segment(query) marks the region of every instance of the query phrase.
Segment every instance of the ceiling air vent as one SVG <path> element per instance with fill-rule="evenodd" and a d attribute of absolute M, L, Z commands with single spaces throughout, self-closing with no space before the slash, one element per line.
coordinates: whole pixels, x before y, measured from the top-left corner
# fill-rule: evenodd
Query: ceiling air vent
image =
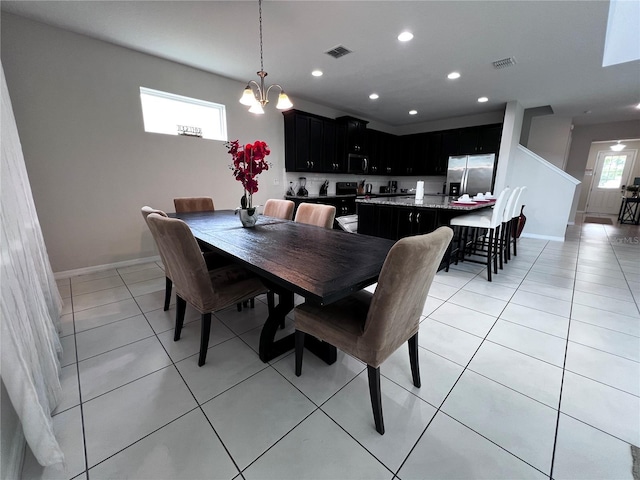
<path fill-rule="evenodd" d="M 326 52 L 325 53 L 337 59 L 352 52 L 343 46 L 340 45 Z"/>
<path fill-rule="evenodd" d="M 494 61 L 493 64 L 494 68 L 499 69 L 508 67 L 512 66 L 516 64 L 516 61 L 514 57 L 511 57 L 503 59 L 496 61 Z"/>

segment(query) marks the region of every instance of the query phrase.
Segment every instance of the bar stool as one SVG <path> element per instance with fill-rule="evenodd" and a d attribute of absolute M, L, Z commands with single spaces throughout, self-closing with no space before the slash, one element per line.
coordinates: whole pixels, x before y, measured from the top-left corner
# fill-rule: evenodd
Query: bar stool
<path fill-rule="evenodd" d="M 450 226 L 459 228 L 457 256 L 460 260 L 483 264 L 487 265 L 487 273 L 488 281 L 491 281 L 491 265 L 493 260 L 493 270 L 497 275 L 498 267 L 498 258 L 501 258 L 502 250 L 500 239 L 500 231 L 502 224 L 506 203 L 509 197 L 510 192 L 510 188 L 505 188 L 499 195 L 495 205 L 491 212 L 486 214 L 476 213 L 465 214 L 451 219 Z M 485 234 L 482 235 L 483 247 L 478 248 L 477 244 L 480 239 L 479 233 L 480 229 L 487 230 L 488 234 L 488 240 L 485 251 L 484 244 L 484 240 Z M 483 260 L 477 260 L 472 258 L 464 259 L 468 255 L 485 257 Z M 467 240 L 470 228 L 472 232 L 473 241 L 469 245 Z M 469 250 L 469 246 L 474 247 Z"/>
<path fill-rule="evenodd" d="M 508 259 L 511 260 L 511 255 L 510 244 L 513 243 L 513 255 L 517 256 L 517 236 L 519 222 L 521 213 L 524 206 L 524 194 L 527 189 L 527 186 L 521 186 L 516 199 L 514 205 L 511 221 L 509 227 L 510 231 L 509 242 L 507 249 Z"/>
<path fill-rule="evenodd" d="M 501 241 L 502 253 L 501 260 L 506 264 L 511 257 L 510 253 L 511 237 L 512 234 L 511 229 L 513 216 L 515 215 L 515 209 L 517 205 L 517 201 L 520 193 L 521 187 L 516 187 L 511 191 L 504 210 L 501 231 Z"/>

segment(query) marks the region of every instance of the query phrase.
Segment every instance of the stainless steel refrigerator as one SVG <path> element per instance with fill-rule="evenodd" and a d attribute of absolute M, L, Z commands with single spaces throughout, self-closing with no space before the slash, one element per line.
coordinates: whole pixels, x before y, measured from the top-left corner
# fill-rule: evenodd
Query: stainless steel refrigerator
<path fill-rule="evenodd" d="M 495 158 L 495 154 L 484 154 L 482 155 L 473 155 L 455 156 L 449 157 L 447 180 L 448 194 L 454 196 L 458 196 L 466 193 L 470 195 L 474 195 L 491 191 L 494 176 Z"/>

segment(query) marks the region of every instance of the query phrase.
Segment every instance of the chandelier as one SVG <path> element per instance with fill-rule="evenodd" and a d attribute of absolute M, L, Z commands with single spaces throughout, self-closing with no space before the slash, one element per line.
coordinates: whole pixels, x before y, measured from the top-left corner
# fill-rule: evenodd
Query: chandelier
<path fill-rule="evenodd" d="M 265 77 L 268 75 L 263 66 L 263 47 L 262 24 L 262 0 L 259 0 L 259 21 L 260 57 L 261 69 L 256 73 L 260 78 L 259 83 L 253 80 L 249 81 L 240 99 L 240 103 L 250 107 L 249 112 L 257 114 L 264 114 L 264 106 L 269 103 L 268 96 L 271 89 L 275 87 L 281 90 L 280 91 L 276 108 L 282 110 L 291 108 L 293 105 L 281 86 L 276 83 L 265 88 Z"/>

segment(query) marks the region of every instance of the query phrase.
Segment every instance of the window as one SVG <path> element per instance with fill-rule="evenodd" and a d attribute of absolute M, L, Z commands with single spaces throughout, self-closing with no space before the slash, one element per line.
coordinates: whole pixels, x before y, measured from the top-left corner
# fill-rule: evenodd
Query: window
<path fill-rule="evenodd" d="M 140 93 L 145 132 L 179 135 L 195 136 L 215 140 L 227 141 L 226 110 L 224 105 L 146 88 L 140 86 Z"/>
<path fill-rule="evenodd" d="M 602 169 L 598 184 L 598 188 L 613 189 L 617 189 L 621 187 L 623 174 L 627 155 L 605 155 Z"/>

